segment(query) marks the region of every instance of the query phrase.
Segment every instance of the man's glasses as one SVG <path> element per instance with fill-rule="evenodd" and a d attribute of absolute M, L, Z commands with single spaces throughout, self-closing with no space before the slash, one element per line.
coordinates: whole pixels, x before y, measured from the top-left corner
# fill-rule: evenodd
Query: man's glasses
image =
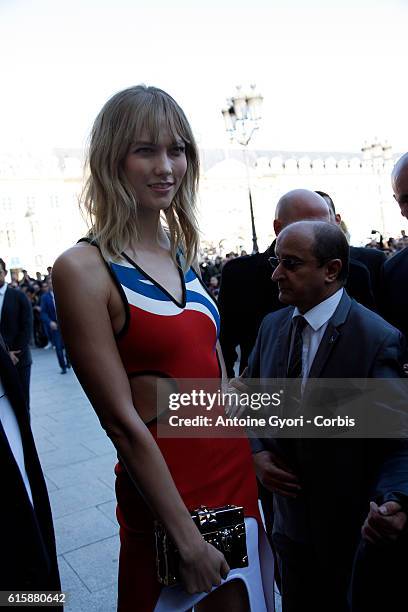
<path fill-rule="evenodd" d="M 269 263 L 274 270 L 281 264 L 286 270 L 292 271 L 302 265 L 306 263 L 304 260 L 289 257 L 287 258 L 269 257 L 268 260 Z"/>
<path fill-rule="evenodd" d="M 292 271 L 305 264 L 310 262 L 301 259 L 290 257 L 285 258 L 273 257 L 269 257 L 268 261 L 274 271 L 280 264 L 288 271 Z M 317 260 L 319 265 L 317 266 L 320 267 L 322 266 L 327 262 L 335 258 L 336 257 L 328 257 L 321 260 Z"/>

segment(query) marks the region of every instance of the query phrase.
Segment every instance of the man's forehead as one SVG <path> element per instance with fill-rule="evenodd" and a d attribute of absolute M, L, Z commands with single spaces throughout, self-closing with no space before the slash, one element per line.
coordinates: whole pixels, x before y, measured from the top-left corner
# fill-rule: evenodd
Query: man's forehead
<path fill-rule="evenodd" d="M 313 242 L 311 234 L 309 232 L 291 229 L 289 230 L 285 230 L 278 236 L 276 244 L 276 251 L 282 252 L 291 251 L 295 252 L 304 251 L 310 251 Z"/>

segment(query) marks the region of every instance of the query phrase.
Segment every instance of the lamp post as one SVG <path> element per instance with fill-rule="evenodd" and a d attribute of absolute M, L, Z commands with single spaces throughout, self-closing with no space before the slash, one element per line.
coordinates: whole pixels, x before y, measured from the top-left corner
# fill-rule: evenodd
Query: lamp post
<path fill-rule="evenodd" d="M 386 140 L 383 144 L 374 138 L 374 142 L 370 144 L 366 141 L 365 141 L 361 150 L 363 154 L 363 161 L 368 162 L 371 167 L 376 178 L 380 210 L 381 233 L 384 237 L 385 234 L 385 223 L 383 201 L 382 187 L 381 184 L 384 173 L 386 163 L 392 159 L 392 148 Z"/>
<path fill-rule="evenodd" d="M 256 92 L 255 85 L 250 85 L 250 92 L 243 92 L 241 86 L 237 86 L 237 90 L 234 96 L 227 100 L 227 105 L 222 111 L 225 123 L 225 128 L 230 137 L 231 141 L 236 141 L 242 148 L 246 172 L 252 231 L 253 253 L 259 252 L 257 240 L 251 190 L 247 151 L 247 147 L 254 133 L 259 127 L 258 123 L 261 118 L 261 111 L 263 98 L 260 94 Z"/>

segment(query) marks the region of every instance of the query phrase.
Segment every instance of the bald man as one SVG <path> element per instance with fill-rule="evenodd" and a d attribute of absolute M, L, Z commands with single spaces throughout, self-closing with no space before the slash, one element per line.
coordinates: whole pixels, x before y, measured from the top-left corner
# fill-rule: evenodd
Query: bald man
<path fill-rule="evenodd" d="M 325 201 L 318 193 L 303 189 L 295 189 L 283 195 L 278 202 L 275 211 L 275 219 L 273 225 L 277 237 L 283 228 L 292 223 L 302 220 L 330 220 L 330 215 Z"/>
<path fill-rule="evenodd" d="M 279 300 L 277 286 L 271 279 L 271 269 L 267 258 L 274 256 L 275 240 L 265 252 L 238 258 L 227 263 L 223 268 L 218 300 L 221 318 L 220 340 L 229 378 L 234 376 L 234 365 L 237 359 L 237 347 L 240 347 L 240 374 L 245 369 L 262 320 L 268 313 L 278 311 L 283 305 Z M 304 220 L 330 221 L 330 213 L 326 201 L 316 192 L 303 189 L 295 189 L 283 195 L 277 203 L 273 225 L 276 236 L 291 223 Z M 374 299 L 371 291 L 369 274 L 365 266 L 354 261 L 350 265 L 350 272 L 346 287 L 349 294 L 362 304 L 370 308 L 374 307 Z"/>
<path fill-rule="evenodd" d="M 381 313 L 383 317 L 396 327 L 408 338 L 408 248 L 405 248 L 387 261 L 384 266 L 384 271 Z M 393 170 L 391 179 L 394 197 L 400 209 L 401 215 L 408 220 L 408 153 L 405 153 L 397 162 Z"/>
<path fill-rule="evenodd" d="M 352 260 L 359 262 L 367 268 L 369 273 L 372 291 L 374 297 L 376 309 L 379 308 L 382 286 L 382 278 L 383 266 L 386 260 L 386 254 L 379 249 L 375 248 L 361 247 L 357 247 L 350 245 L 350 256 Z M 333 200 L 330 195 L 322 191 L 315 191 L 324 198 L 329 208 L 332 221 L 341 227 L 342 217 L 336 210 Z"/>

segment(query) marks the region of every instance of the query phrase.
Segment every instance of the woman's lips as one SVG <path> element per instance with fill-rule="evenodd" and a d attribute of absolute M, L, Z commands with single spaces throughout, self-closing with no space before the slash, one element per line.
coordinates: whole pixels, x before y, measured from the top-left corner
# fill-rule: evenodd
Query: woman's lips
<path fill-rule="evenodd" d="M 161 193 L 165 193 L 167 192 L 173 187 L 174 183 L 155 183 L 149 185 L 150 189 L 151 189 L 156 192 Z"/>

